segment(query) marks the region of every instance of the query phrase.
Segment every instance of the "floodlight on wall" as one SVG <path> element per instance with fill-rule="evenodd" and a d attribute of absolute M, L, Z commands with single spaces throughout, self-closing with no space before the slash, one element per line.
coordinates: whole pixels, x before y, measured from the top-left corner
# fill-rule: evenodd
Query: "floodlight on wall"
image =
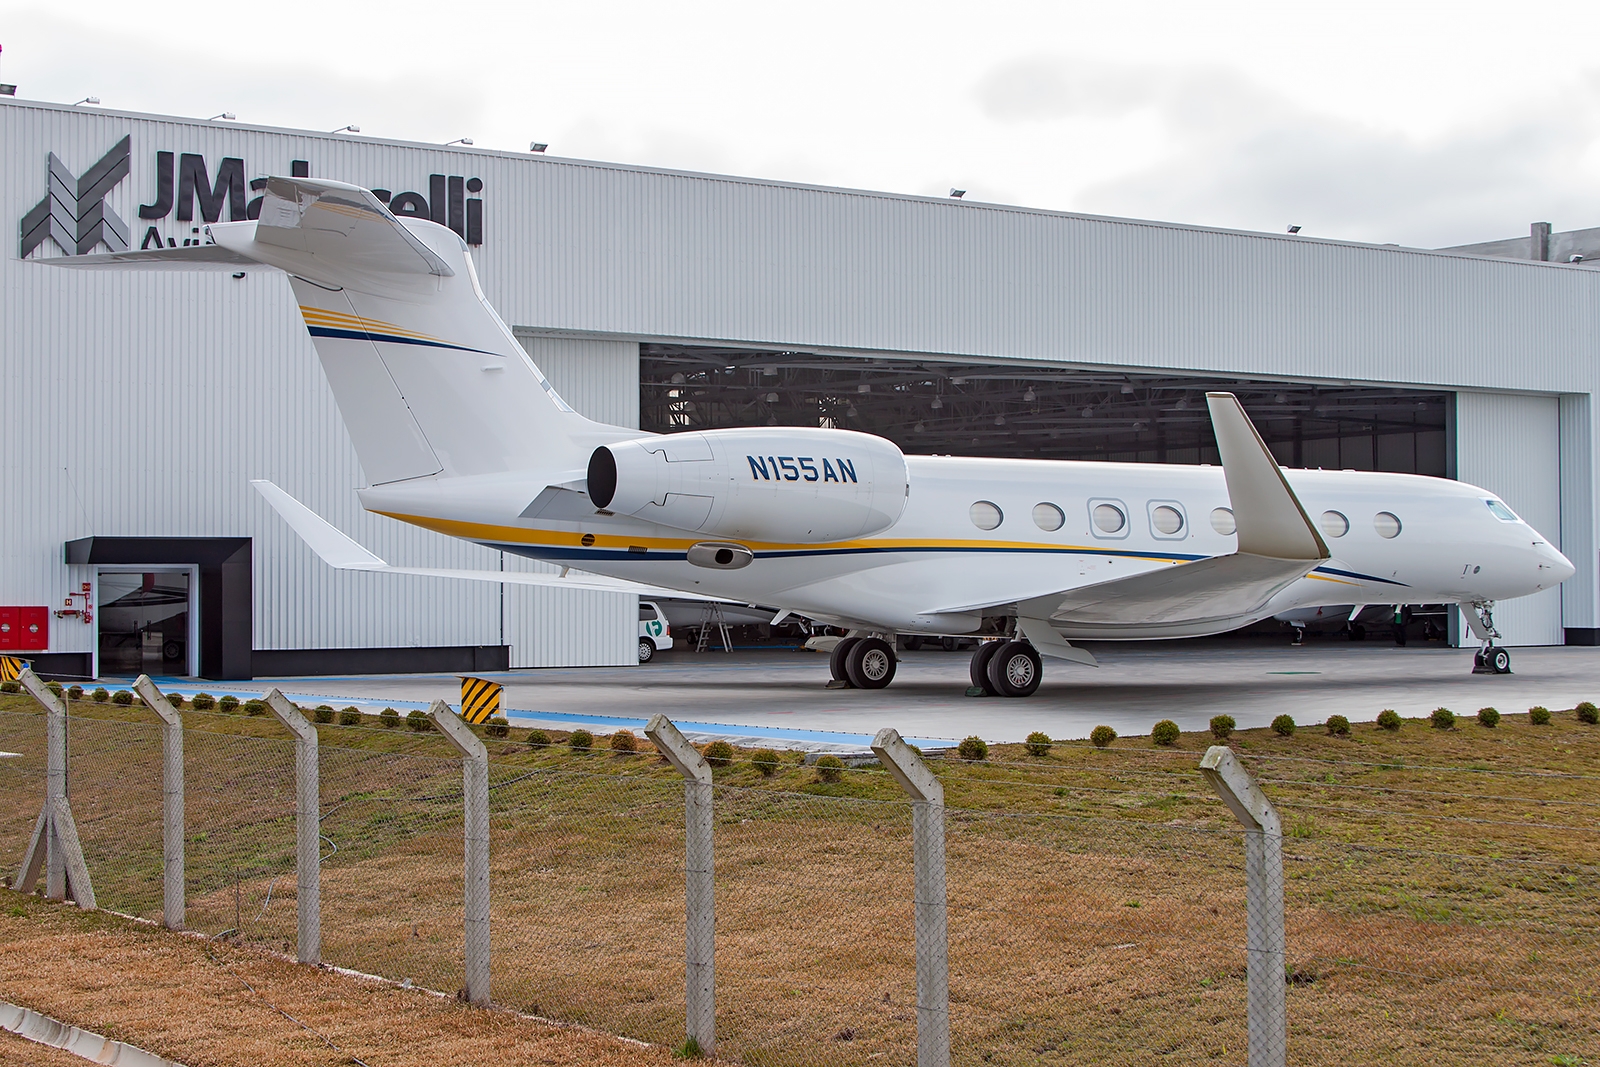
<path fill-rule="evenodd" d="M 72 106 L 79 106 L 84 104 L 97 105 L 101 103 L 100 99 L 96 96 L 89 96 L 75 102 Z"/>
<path fill-rule="evenodd" d="M 1287 233 L 1291 234 L 1298 234 L 1302 229 L 1301 225 L 1295 224 L 1287 227 Z"/>
<path fill-rule="evenodd" d="M 357 125 L 347 125 L 328 132 L 335 134 L 346 132 L 357 133 L 361 133 L 361 128 Z"/>
<path fill-rule="evenodd" d="M 17 88 L 16 84 L 6 83 L 0 83 L 0 96 L 15 96 Z"/>
<path fill-rule="evenodd" d="M 544 153 L 548 147 L 548 144 L 543 142 L 531 142 L 530 144 L 529 151 L 535 153 Z"/>
<path fill-rule="evenodd" d="M 471 146 L 475 143 L 471 137 L 461 137 L 445 143 L 446 147 L 456 145 Z"/>
<path fill-rule="evenodd" d="M 214 121 L 218 120 L 233 121 L 236 119 L 236 114 L 229 112 L 223 112 L 208 118 L 207 121 Z"/>
<path fill-rule="evenodd" d="M 959 189 L 952 187 L 949 192 L 949 197 L 959 199 L 964 197 L 967 191 L 964 189 Z"/>
<path fill-rule="evenodd" d="M 1585 258 L 1583 254 L 1572 254 L 1567 262 L 1572 263 L 1581 263 Z"/>

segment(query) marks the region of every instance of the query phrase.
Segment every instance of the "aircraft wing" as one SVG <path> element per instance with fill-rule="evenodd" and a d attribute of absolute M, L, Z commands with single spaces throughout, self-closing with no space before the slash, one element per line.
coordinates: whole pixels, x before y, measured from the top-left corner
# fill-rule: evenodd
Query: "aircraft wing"
<path fill-rule="evenodd" d="M 252 480 L 251 484 L 324 562 L 337 569 L 413 575 L 520 585 L 630 593 L 647 596 L 716 602 L 719 598 L 570 570 L 561 575 L 520 571 L 502 571 L 392 566 L 331 525 L 270 480 Z"/>
<path fill-rule="evenodd" d="M 1235 396 L 1227 393 L 1210 393 L 1207 397 L 1236 525 L 1237 549 L 1234 553 L 1171 565 L 1132 576 L 1070 589 L 1050 591 L 1004 604 L 943 606 L 938 611 L 961 612 L 1015 605 L 1023 632 L 1039 646 L 1064 643 L 1057 630 L 1072 636 L 1158 636 L 1163 629 L 1215 624 L 1221 630 L 1251 619 L 1275 594 L 1331 557 L 1328 548 Z"/>

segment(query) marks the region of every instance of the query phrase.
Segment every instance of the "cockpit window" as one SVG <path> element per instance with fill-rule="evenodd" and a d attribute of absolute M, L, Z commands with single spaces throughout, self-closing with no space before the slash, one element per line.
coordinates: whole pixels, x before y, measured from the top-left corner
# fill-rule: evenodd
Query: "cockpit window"
<path fill-rule="evenodd" d="M 1504 522 L 1516 522 L 1520 521 L 1518 516 L 1499 500 L 1489 499 L 1484 502 L 1494 516 Z"/>

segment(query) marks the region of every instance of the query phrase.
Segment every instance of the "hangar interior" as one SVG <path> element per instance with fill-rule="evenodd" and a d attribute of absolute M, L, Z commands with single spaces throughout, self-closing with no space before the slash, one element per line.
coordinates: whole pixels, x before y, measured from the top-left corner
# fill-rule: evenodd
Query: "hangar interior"
<path fill-rule="evenodd" d="M 883 435 L 909 453 L 1073 460 L 1179 463 L 1217 463 L 1204 393 L 1221 389 L 1238 395 L 1280 462 L 1291 467 L 1389 471 L 1446 477 L 1454 474 L 1449 445 L 1453 398 L 1449 392 L 1097 370 L 1063 366 L 946 361 L 644 343 L 640 346 L 641 428 L 658 432 L 754 425 L 828 426 Z"/>

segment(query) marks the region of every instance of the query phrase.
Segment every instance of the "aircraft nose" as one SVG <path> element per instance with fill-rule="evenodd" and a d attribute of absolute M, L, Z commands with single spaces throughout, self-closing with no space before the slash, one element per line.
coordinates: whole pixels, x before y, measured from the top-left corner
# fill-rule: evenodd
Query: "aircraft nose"
<path fill-rule="evenodd" d="M 1575 574 L 1575 567 L 1566 556 L 1547 543 L 1543 543 L 1538 546 L 1540 559 L 1539 565 L 1542 575 L 1548 573 L 1551 577 L 1546 586 L 1559 584 Z"/>

